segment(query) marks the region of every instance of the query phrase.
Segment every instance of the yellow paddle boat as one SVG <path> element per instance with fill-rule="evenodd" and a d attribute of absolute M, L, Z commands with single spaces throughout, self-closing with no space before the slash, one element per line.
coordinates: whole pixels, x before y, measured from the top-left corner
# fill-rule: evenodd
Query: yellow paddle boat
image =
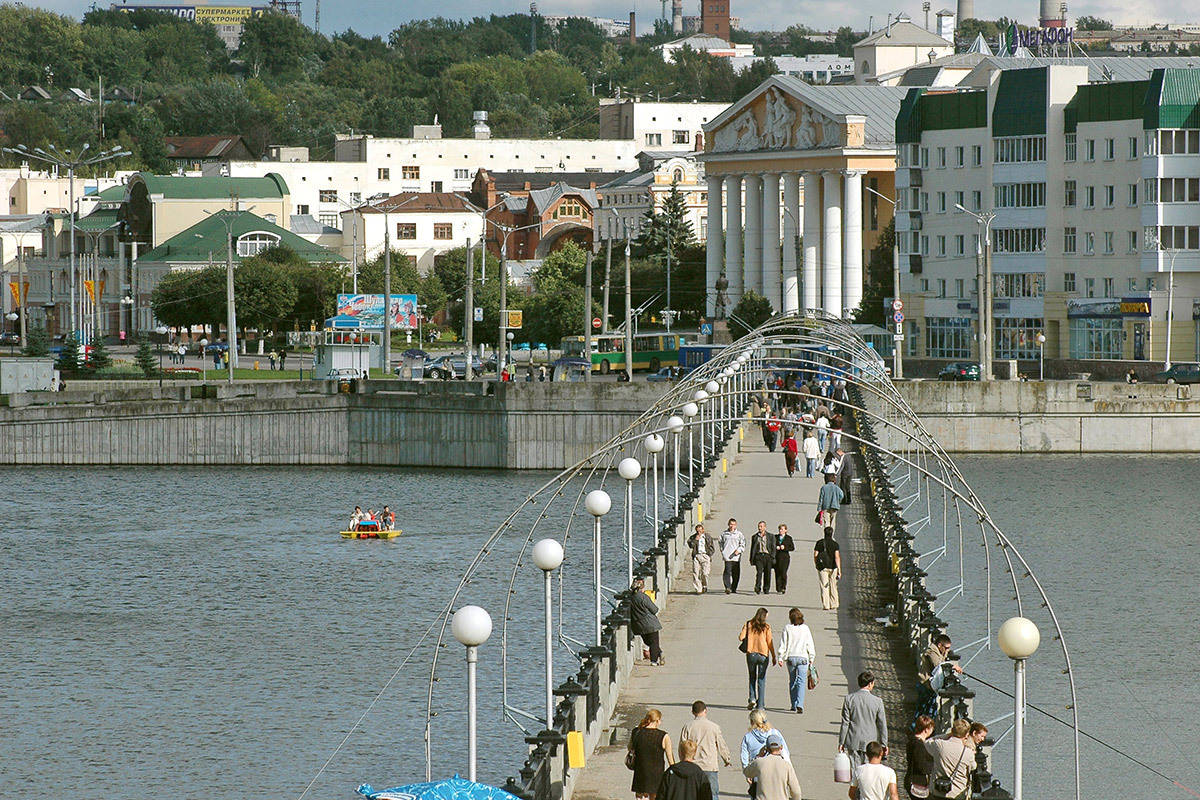
<path fill-rule="evenodd" d="M 369 529 L 365 528 L 357 531 L 350 531 L 344 530 L 340 532 L 343 539 L 380 539 L 389 540 L 397 537 L 402 534 L 402 530 L 398 529 L 387 530 Z"/>

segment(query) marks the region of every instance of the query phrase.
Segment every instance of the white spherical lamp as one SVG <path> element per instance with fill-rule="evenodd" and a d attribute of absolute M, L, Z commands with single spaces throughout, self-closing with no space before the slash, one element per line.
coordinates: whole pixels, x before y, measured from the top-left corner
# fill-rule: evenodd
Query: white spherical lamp
<path fill-rule="evenodd" d="M 740 359 L 736 359 L 730 364 L 728 369 L 732 372 L 735 373 L 741 369 L 743 363 Z"/>
<path fill-rule="evenodd" d="M 585 507 L 588 512 L 595 517 L 601 517 L 608 513 L 611 507 L 611 499 L 607 492 L 600 490 L 594 490 L 589 492 L 585 499 Z"/>
<path fill-rule="evenodd" d="M 673 415 L 667 419 L 666 425 L 672 433 L 677 435 L 681 434 L 685 426 L 684 420 L 679 416 Z"/>
<path fill-rule="evenodd" d="M 702 403 L 708 399 L 709 393 L 704 389 L 698 389 L 693 395 L 693 400 L 697 403 Z"/>
<path fill-rule="evenodd" d="M 656 433 L 646 436 L 643 441 L 643 445 L 647 452 L 654 454 L 661 452 L 665 446 L 665 440 Z"/>
<path fill-rule="evenodd" d="M 720 387 L 716 380 L 711 380 L 706 383 L 705 389 L 708 395 L 712 395 L 718 392 Z"/>
<path fill-rule="evenodd" d="M 468 647 L 481 645 L 488 639 L 492 631 L 492 620 L 487 611 L 478 606 L 470 605 L 461 608 L 454 614 L 451 625 L 453 635 L 458 642 Z"/>
<path fill-rule="evenodd" d="M 628 457 L 619 461 L 618 470 L 621 477 L 628 481 L 634 480 L 640 476 L 641 472 L 641 465 L 636 458 Z"/>
<path fill-rule="evenodd" d="M 1036 625 L 1028 619 L 1023 617 L 1015 617 L 1009 619 L 1002 624 L 998 631 L 997 636 L 998 643 L 1003 652 L 1011 659 L 1022 660 L 1029 658 L 1037 649 L 1040 643 L 1040 633 Z"/>
<path fill-rule="evenodd" d="M 681 411 L 684 416 L 689 418 L 695 416 L 700 412 L 697 404 L 693 402 L 688 402 L 681 409 Z"/>
<path fill-rule="evenodd" d="M 564 551 L 560 541 L 553 539 L 547 538 L 538 541 L 533 547 L 532 556 L 535 565 L 543 571 L 548 572 L 558 568 L 564 560 Z"/>

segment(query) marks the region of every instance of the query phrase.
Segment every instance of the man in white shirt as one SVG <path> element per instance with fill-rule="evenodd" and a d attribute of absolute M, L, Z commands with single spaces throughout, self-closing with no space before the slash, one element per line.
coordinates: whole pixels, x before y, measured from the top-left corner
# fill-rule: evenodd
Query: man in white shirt
<path fill-rule="evenodd" d="M 893 768 L 881 764 L 884 748 L 880 743 L 872 741 L 865 747 L 868 761 L 855 769 L 849 791 L 849 800 L 898 800 L 897 775 Z"/>
<path fill-rule="evenodd" d="M 737 529 L 737 519 L 729 518 L 727 530 L 720 536 L 719 545 L 724 561 L 723 580 L 726 594 L 736 593 L 740 579 L 740 564 L 741 556 L 746 547 L 746 540 L 744 534 Z"/>

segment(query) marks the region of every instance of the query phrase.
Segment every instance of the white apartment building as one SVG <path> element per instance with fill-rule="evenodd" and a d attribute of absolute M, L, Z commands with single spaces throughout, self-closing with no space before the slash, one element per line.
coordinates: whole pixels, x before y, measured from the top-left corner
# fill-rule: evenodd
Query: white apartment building
<path fill-rule="evenodd" d="M 677 103 L 618 99 L 600 99 L 600 139 L 605 140 L 623 140 L 633 143 L 636 152 L 676 153 L 689 150 L 698 151 L 703 149 L 703 125 L 715 118 L 729 106 L 725 103 Z M 631 170 L 640 168 L 636 163 L 621 169 Z"/>
<path fill-rule="evenodd" d="M 439 126 L 423 126 L 437 132 L 434 138 L 377 138 L 362 135 L 337 137 L 334 161 L 231 161 L 205 168 L 205 175 L 220 174 L 232 177 L 260 177 L 270 173 L 281 173 L 292 193 L 292 214 L 306 214 L 331 227 L 340 227 L 342 212 L 372 198 L 414 193 L 468 193 L 478 169 L 495 172 L 617 172 L 637 169 L 636 142 L 616 140 L 456 139 L 441 139 Z"/>
<path fill-rule="evenodd" d="M 341 255 L 353 263 L 363 263 L 379 256 L 384 251 L 385 229 L 390 237 L 392 252 L 403 252 L 424 275 L 432 269 L 435 257 L 449 250 L 466 245 L 467 241 L 478 242 L 482 236 L 483 224 L 482 211 L 457 193 L 418 193 L 403 193 L 379 200 L 378 207 L 362 207 L 341 212 L 339 226 L 343 231 Z M 385 214 L 379 208 L 395 209 Z"/>
<path fill-rule="evenodd" d="M 0 214 L 21 215 L 42 214 L 50 210 L 64 210 L 70 205 L 70 182 L 67 174 L 53 169 L 45 170 L 37 169 L 38 162 L 27 162 L 18 168 L 0 169 L 0 191 L 7 200 Z M 124 184 L 135 171 L 114 171 L 102 176 L 85 178 L 78 175 L 75 180 L 75 197 L 81 215 L 87 215 L 93 209 L 95 198 L 102 190 Z"/>
<path fill-rule="evenodd" d="M 1200 261 L 1200 143 L 1200 82 L 1193 70 L 1154 69 L 1148 80 L 1090 83 L 1087 66 L 1055 65 L 998 72 L 983 88 L 955 91 L 910 91 L 897 121 L 897 232 L 900 248 L 907 352 L 912 356 L 952 359 L 977 358 L 979 237 L 984 224 L 969 214 L 994 215 L 988 227 L 992 256 L 992 353 L 995 358 L 1034 360 L 1042 353 L 1036 336 L 1044 332 L 1046 358 L 1161 361 L 1166 359 L 1167 275 L 1174 266 L 1175 288 L 1171 312 L 1172 361 L 1200 359 Z"/>
<path fill-rule="evenodd" d="M 810 54 L 802 57 L 786 55 L 771 57 L 781 74 L 799 78 L 809 83 L 818 84 L 828 84 L 836 77 L 843 75 L 850 75 L 854 73 L 854 59 L 841 57 L 834 54 Z M 734 72 L 741 72 L 764 60 L 761 56 L 738 56 L 730 59 Z"/>

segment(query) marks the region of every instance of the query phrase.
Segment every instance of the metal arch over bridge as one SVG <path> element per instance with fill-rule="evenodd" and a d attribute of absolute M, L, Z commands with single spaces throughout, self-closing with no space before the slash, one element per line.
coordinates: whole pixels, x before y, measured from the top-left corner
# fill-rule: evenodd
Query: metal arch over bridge
<path fill-rule="evenodd" d="M 551 769 L 555 758 L 566 732 L 591 725 L 576 708 L 576 698 L 586 694 L 588 714 L 603 713 L 604 692 L 584 682 L 604 658 L 610 659 L 610 677 L 616 675 L 622 657 L 617 642 L 632 573 L 644 575 L 665 591 L 674 578 L 680 529 L 704 498 L 705 486 L 722 472 L 725 449 L 738 435 L 753 393 L 765 392 L 768 374 L 815 373 L 847 383 L 851 401 L 838 404 L 855 415 L 856 427 L 844 431 L 841 438 L 858 448 L 867 464 L 878 524 L 890 552 L 904 600 L 896 604 L 893 616 L 923 630 L 926 642 L 947 627 L 940 617 L 957 605 L 982 609 L 954 623 L 958 631 L 969 626 L 977 637 L 960 649 L 965 665 L 1010 662 L 991 645 L 998 629 L 996 605 L 1003 604 L 1055 632 L 1072 716 L 1075 798 L 1080 798 L 1078 707 L 1069 651 L 1051 601 L 1026 559 L 994 521 L 952 460 L 930 435 L 893 385 L 878 355 L 843 320 L 812 314 L 775 317 L 678 383 L 639 419 L 584 460 L 555 476 L 504 519 L 467 567 L 437 625 L 426 705 L 427 778 L 432 778 L 432 749 L 439 736 L 456 735 L 436 729 L 439 710 L 456 706 L 456 700 L 436 693 L 451 612 L 471 601 L 469 588 L 501 537 L 517 537 L 520 553 L 511 570 L 501 625 L 502 687 L 504 715 L 522 729 L 534 749 L 520 776 L 505 788 L 526 797 L 550 798 Z M 583 565 L 595 564 L 595 606 L 576 591 L 569 602 L 561 568 L 554 626 L 556 647 L 584 665 L 552 694 L 561 699 L 551 720 L 518 707 L 533 700 L 526 681 L 510 667 L 510 647 L 518 647 L 510 621 L 524 612 L 540 613 L 538 593 L 521 591 L 529 580 L 531 547 L 542 537 L 560 540 L 570 569 L 590 574 Z M 599 518 L 587 512 L 587 494 L 616 486 L 625 493 L 624 514 L 624 536 L 599 537 Z M 634 456 L 642 466 L 641 514 L 634 520 L 636 482 L 618 474 L 619 462 Z M 984 556 L 981 575 L 967 568 L 966 545 L 976 524 Z M 992 554 L 998 554 L 1008 579 L 993 582 Z M 935 545 L 923 555 L 912 546 L 918 537 Z M 784 399 L 801 396 L 791 387 L 773 391 Z M 926 582 L 947 584 L 939 592 L 926 591 Z M 648 547 L 637 547 L 648 529 L 653 534 Z"/>

